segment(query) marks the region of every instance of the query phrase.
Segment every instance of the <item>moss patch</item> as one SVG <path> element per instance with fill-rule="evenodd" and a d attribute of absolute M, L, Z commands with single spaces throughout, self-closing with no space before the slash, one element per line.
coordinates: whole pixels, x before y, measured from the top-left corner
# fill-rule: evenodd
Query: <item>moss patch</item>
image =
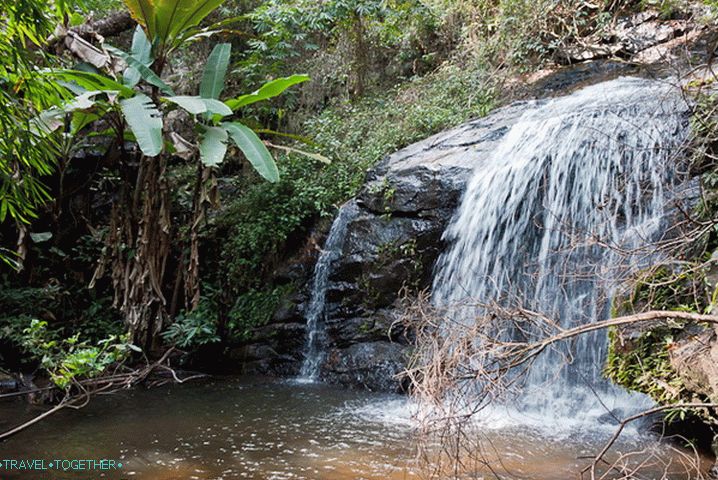
<path fill-rule="evenodd" d="M 660 327 L 641 333 L 637 338 L 627 339 L 616 329 L 609 330 L 609 350 L 606 366 L 604 371 L 605 375 L 615 383 L 628 389 L 644 393 L 663 405 L 675 403 L 687 394 L 682 382 L 671 365 L 669 353 L 675 338 L 683 330 L 681 325 L 674 328 L 668 327 Z"/>

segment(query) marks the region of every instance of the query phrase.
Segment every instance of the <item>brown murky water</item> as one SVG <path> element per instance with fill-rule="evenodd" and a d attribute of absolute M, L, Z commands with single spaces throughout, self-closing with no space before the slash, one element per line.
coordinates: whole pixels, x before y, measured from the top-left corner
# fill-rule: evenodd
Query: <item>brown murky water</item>
<path fill-rule="evenodd" d="M 0 445 L 0 460 L 43 459 L 46 466 L 55 459 L 111 459 L 123 464 L 121 469 L 110 471 L 23 471 L 0 469 L 0 479 L 127 479 L 156 480 L 229 479 L 386 480 L 423 478 L 415 460 L 413 423 L 407 402 L 403 397 L 345 390 L 323 385 L 294 383 L 262 378 L 215 379 L 200 383 L 164 387 L 147 391 L 137 390 L 97 398 L 87 407 L 79 411 L 64 411 Z M 503 478 L 520 478 L 536 480 L 558 480 L 575 478 L 582 462 L 578 457 L 592 453 L 605 437 L 594 439 L 578 431 L 568 435 L 550 436 L 529 430 L 505 428 L 479 434 L 486 436 L 486 457 L 493 460 Z M 17 423 L 34 412 L 18 401 L 0 403 L 0 417 L 4 427 Z M 474 478 L 492 478 L 485 467 L 477 466 Z M 620 445 L 621 449 L 645 447 L 629 440 Z"/>

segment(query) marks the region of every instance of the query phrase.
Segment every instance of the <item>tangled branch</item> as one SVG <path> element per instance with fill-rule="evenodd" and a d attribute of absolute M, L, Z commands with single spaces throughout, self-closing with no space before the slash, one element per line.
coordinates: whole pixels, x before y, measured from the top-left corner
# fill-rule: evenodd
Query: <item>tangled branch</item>
<path fill-rule="evenodd" d="M 52 415 L 66 408 L 79 409 L 87 405 L 93 395 L 102 394 L 109 394 L 130 388 L 147 381 L 151 375 L 160 370 L 169 372 L 171 379 L 166 379 L 156 382 L 155 387 L 172 381 L 182 383 L 207 376 L 203 374 L 198 374 L 183 378 L 179 377 L 174 369 L 169 366 L 169 358 L 176 349 L 170 348 L 157 360 L 142 367 L 119 373 L 119 370 L 126 368 L 122 365 L 118 365 L 114 372 L 100 377 L 80 380 L 74 380 L 70 388 L 66 390 L 61 401 L 49 410 L 40 414 L 29 420 L 0 434 L 0 441 L 5 440 L 19 433 Z M 29 394 L 44 391 L 52 390 L 57 387 L 45 387 L 15 393 L 0 395 L 0 398 Z"/>
<path fill-rule="evenodd" d="M 653 326 L 674 322 L 718 326 L 718 316 L 679 311 L 649 311 L 564 329 L 554 320 L 537 312 L 519 307 L 510 308 L 496 304 L 468 303 L 455 308 L 472 308 L 478 313 L 469 322 L 463 323 L 449 309 L 432 306 L 425 294 L 405 309 L 403 321 L 417 331 L 417 344 L 421 346 L 404 374 L 411 382 L 413 395 L 418 399 L 422 438 L 427 440 L 421 447 L 421 455 L 436 477 L 451 474 L 456 478 L 467 468 L 466 457 L 481 454 L 484 468 L 496 468 L 496 454 L 491 462 L 484 456 L 488 438 L 480 436 L 478 448 L 476 429 L 472 429 L 472 421 L 479 412 L 518 393 L 532 365 L 539 355 L 550 349 L 563 355 L 565 364 L 571 364 L 572 358 L 560 346 L 571 340 L 595 331 L 628 326 Z M 638 462 L 639 452 L 623 455 L 609 462 L 607 457 L 627 425 L 639 419 L 672 409 L 716 409 L 718 405 L 711 403 L 689 403 L 658 407 L 621 419 L 616 418 L 618 426 L 613 436 L 581 472 L 581 477 L 588 476 L 592 480 L 614 478 L 639 478 L 636 462 L 644 467 L 649 461 L 661 462 L 655 453 L 646 451 Z M 699 456 L 676 451 L 685 471 L 701 472 Z M 675 466 L 655 463 L 652 467 L 669 469 Z M 440 446 L 442 460 L 437 460 L 436 447 Z"/>

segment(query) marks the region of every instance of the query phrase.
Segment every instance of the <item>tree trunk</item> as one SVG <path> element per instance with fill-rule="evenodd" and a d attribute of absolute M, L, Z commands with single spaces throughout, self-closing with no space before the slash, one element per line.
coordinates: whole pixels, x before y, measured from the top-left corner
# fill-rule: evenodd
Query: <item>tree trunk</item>
<path fill-rule="evenodd" d="M 198 158 L 197 162 L 198 168 L 193 201 L 193 210 L 190 225 L 190 247 L 188 267 L 185 276 L 185 290 L 186 310 L 191 311 L 198 307 L 201 299 L 200 268 L 199 238 L 200 228 L 206 221 L 206 210 L 211 207 L 218 207 L 219 201 L 216 178 L 213 170 L 207 167 L 206 168 Z"/>
<path fill-rule="evenodd" d="M 96 36 L 108 37 L 117 35 L 132 28 L 137 24 L 128 11 L 124 11 L 114 13 L 102 19 L 80 25 L 68 30 L 87 40 L 91 40 Z M 64 33 L 57 34 L 48 40 L 46 48 L 52 50 L 64 41 L 68 31 L 64 31 Z"/>
<path fill-rule="evenodd" d="M 170 249 L 171 236 L 169 195 L 165 175 L 166 157 L 162 155 L 155 158 L 141 156 L 133 183 L 132 173 L 125 169 L 120 193 L 113 207 L 110 236 L 108 244 L 112 249 L 112 276 L 115 292 L 115 304 L 123 314 L 129 330 L 131 342 L 150 352 L 156 345 L 156 339 L 167 317 L 167 304 L 163 291 L 165 271 Z"/>
<path fill-rule="evenodd" d="M 365 77 L 368 70 L 368 49 L 366 43 L 366 33 L 362 16 L 355 12 L 353 18 L 351 30 L 352 42 L 354 50 L 353 55 L 353 60 L 351 68 L 353 81 L 351 87 L 351 93 L 358 97 L 364 94 L 365 88 Z"/>

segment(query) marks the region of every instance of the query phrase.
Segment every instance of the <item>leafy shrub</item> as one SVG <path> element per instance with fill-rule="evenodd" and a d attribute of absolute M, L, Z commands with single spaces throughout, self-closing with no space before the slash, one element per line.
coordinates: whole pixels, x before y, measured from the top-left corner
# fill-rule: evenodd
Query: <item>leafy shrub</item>
<path fill-rule="evenodd" d="M 41 366 L 49 375 L 54 384 L 63 389 L 69 388 L 74 381 L 95 377 L 103 373 L 110 366 L 126 359 L 131 351 L 140 350 L 127 342 L 127 336 L 111 336 L 92 346 L 87 340 L 80 340 L 80 335 L 76 334 L 68 338 L 61 339 L 54 331 L 49 329 L 47 322 L 33 319 L 23 333 L 22 343 L 25 349 L 36 357 L 41 359 Z"/>
<path fill-rule="evenodd" d="M 282 299 L 294 289 L 294 285 L 285 285 L 283 286 L 274 288 L 268 291 L 254 290 L 250 290 L 238 297 L 229 314 L 229 337 L 234 340 L 243 340 L 248 338 L 251 334 L 251 330 L 255 327 L 267 324 L 278 307 Z"/>
<path fill-rule="evenodd" d="M 29 353 L 22 344 L 24 332 L 32 319 L 41 319 L 47 322 L 46 328 L 51 331 L 59 338 L 66 338 L 78 334 L 88 341 L 97 342 L 110 336 L 118 336 L 124 331 L 123 326 L 112 306 L 112 301 L 110 297 L 98 295 L 96 291 L 68 281 L 69 286 L 62 285 L 55 279 L 51 279 L 46 286 L 20 286 L 6 278 L 0 282 L 0 339 L 7 342 L 18 351 Z M 32 361 L 32 357 L 24 360 Z"/>
<path fill-rule="evenodd" d="M 670 0 L 645 1 L 637 0 L 602 0 L 595 2 L 586 2 L 582 0 L 427 0 L 428 4 L 443 13 L 444 20 L 456 22 L 463 27 L 463 44 L 461 49 L 496 66 L 511 67 L 521 70 L 530 70 L 546 61 L 555 60 L 560 53 L 568 47 L 575 46 L 591 35 L 601 34 L 615 16 L 650 7 L 649 3 L 677 3 Z"/>
<path fill-rule="evenodd" d="M 164 341 L 180 348 L 191 348 L 217 342 L 220 340 L 217 329 L 215 308 L 204 297 L 197 308 L 190 312 L 184 312 L 179 314 L 174 321 L 161 335 Z"/>
<path fill-rule="evenodd" d="M 418 0 L 331 0 L 320 2 L 313 0 L 271 0 L 263 2 L 248 15 L 256 36 L 249 40 L 247 52 L 239 63 L 237 71 L 244 78 L 257 83 L 268 76 L 279 76 L 291 71 L 306 71 L 316 82 L 303 89 L 302 103 L 321 107 L 327 99 L 349 94 L 360 95 L 374 85 L 387 85 L 386 78 L 395 83 L 397 78 L 416 73 L 423 73 L 436 65 L 438 50 L 446 50 L 437 39 L 437 13 Z"/>
<path fill-rule="evenodd" d="M 682 326 L 678 325 L 673 328 L 667 327 L 657 328 L 644 333 L 637 339 L 632 341 L 630 351 L 626 352 L 618 346 L 620 342 L 617 338 L 618 334 L 615 330 L 609 331 L 610 346 L 604 374 L 615 383 L 628 389 L 645 393 L 661 404 L 677 403 L 686 392 L 683 382 L 672 367 L 669 358 L 669 351 L 673 344 L 674 336 L 680 333 Z"/>

